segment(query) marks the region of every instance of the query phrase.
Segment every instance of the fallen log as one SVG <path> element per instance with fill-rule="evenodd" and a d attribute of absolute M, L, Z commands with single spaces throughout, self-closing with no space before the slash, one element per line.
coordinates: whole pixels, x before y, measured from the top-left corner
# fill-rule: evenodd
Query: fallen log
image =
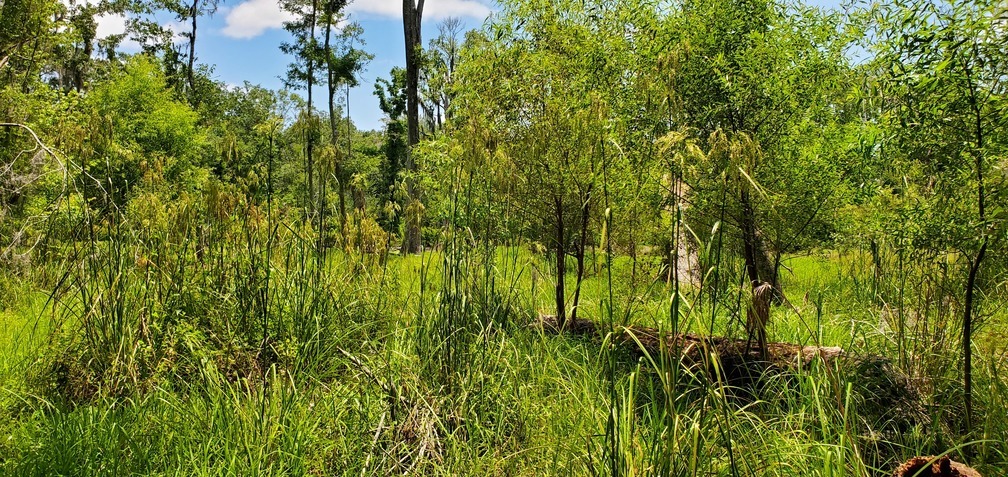
<path fill-rule="evenodd" d="M 633 326 L 614 326 L 612 341 L 629 353 L 639 356 L 646 354 L 656 360 L 662 352 L 685 366 L 706 368 L 708 372 L 717 369 L 726 383 L 744 398 L 759 387 L 765 376 L 793 373 L 816 362 L 836 367 L 843 378 L 852 384 L 862 415 L 868 419 L 868 424 L 881 436 L 893 436 L 907 431 L 918 423 L 928 424 L 929 418 L 922 405 L 917 391 L 908 377 L 886 357 L 877 355 L 855 355 L 835 346 L 806 346 L 790 343 L 768 343 L 765 356 L 761 355 L 757 345 L 741 339 L 685 333 L 673 335 L 649 327 Z M 553 316 L 542 316 L 530 326 L 549 332 L 581 336 L 600 341 L 609 333 L 609 327 L 583 318 L 568 320 L 561 329 Z M 717 356 L 719 364 L 716 368 L 711 365 L 711 356 Z"/>
<path fill-rule="evenodd" d="M 654 328 L 632 325 L 630 326 L 614 326 L 614 340 L 636 354 L 647 354 L 653 357 L 663 352 L 668 353 L 673 352 L 682 357 L 683 361 L 688 364 L 700 363 L 714 353 L 722 362 L 728 361 L 735 363 L 762 363 L 767 366 L 788 369 L 808 365 L 817 359 L 828 363 L 847 356 L 842 348 L 823 346 L 806 346 L 790 343 L 768 342 L 765 359 L 761 354 L 755 340 L 750 341 L 716 336 L 703 336 L 690 333 L 673 334 L 663 333 Z M 562 330 L 554 316 L 543 316 L 532 326 L 538 326 L 547 331 L 558 333 L 562 331 L 574 335 L 603 338 L 608 332 L 608 327 L 583 318 L 567 320 Z"/>
<path fill-rule="evenodd" d="M 785 376 L 816 364 L 824 364 L 838 370 L 837 378 L 851 383 L 861 422 L 870 430 L 861 436 L 867 442 L 864 457 L 876 468 L 893 468 L 898 449 L 888 444 L 917 425 L 930 426 L 930 417 L 925 411 L 916 388 L 907 376 L 886 357 L 878 355 L 856 355 L 836 346 L 807 346 L 791 343 L 768 343 L 765 356 L 761 354 L 755 341 L 716 336 L 704 336 L 690 333 L 672 334 L 648 327 L 613 325 L 611 341 L 626 352 L 638 356 L 649 355 L 654 359 L 663 354 L 684 366 L 703 369 L 708 373 L 717 370 L 735 397 L 747 400 L 757 396 L 766 376 L 770 375 Z M 544 332 L 580 336 L 597 341 L 605 339 L 610 330 L 608 325 L 581 318 L 569 320 L 561 328 L 554 316 L 541 316 L 529 325 Z M 973 477 L 977 474 L 961 472 L 949 474 Z M 718 366 L 711 366 L 712 356 L 717 358 Z"/>

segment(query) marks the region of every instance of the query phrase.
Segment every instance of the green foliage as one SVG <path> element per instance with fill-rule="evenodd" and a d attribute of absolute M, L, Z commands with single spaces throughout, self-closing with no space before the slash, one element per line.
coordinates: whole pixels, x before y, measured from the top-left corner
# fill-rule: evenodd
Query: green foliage
<path fill-rule="evenodd" d="M 9 0 L 0 5 L 0 87 L 19 86 L 23 91 L 27 90 L 29 84 L 38 81 L 37 75 L 44 69 L 45 59 L 34 56 L 33 49 L 37 50 L 39 46 L 48 47 L 55 41 L 56 35 L 54 17 L 62 8 L 58 2 L 46 0 Z"/>
<path fill-rule="evenodd" d="M 404 116 L 406 108 L 405 79 L 405 70 L 396 67 L 391 70 L 389 79 L 379 78 L 375 83 L 375 94 L 378 98 L 380 107 L 387 117 L 383 143 L 381 147 L 383 154 L 378 170 L 377 178 L 374 182 L 377 202 L 381 207 L 379 222 L 387 231 L 398 231 L 403 203 L 397 193 L 401 179 L 400 174 L 405 165 L 407 150 L 406 126 Z"/>
<path fill-rule="evenodd" d="M 200 146 L 196 125 L 196 114 L 185 104 L 175 100 L 156 64 L 141 55 L 127 61 L 122 71 L 92 92 L 89 98 L 100 117 L 111 118 L 113 125 L 112 140 L 119 141 L 126 147 L 135 144 L 144 155 L 160 153 L 178 160 L 189 160 Z"/>
<path fill-rule="evenodd" d="M 112 206 L 123 207 L 133 196 L 135 188 L 140 186 L 169 193 L 166 184 L 190 190 L 198 184 L 200 174 L 193 174 L 204 139 L 197 127 L 197 115 L 186 104 L 176 100 L 156 64 L 142 56 L 128 60 L 122 71 L 116 73 L 87 97 L 87 103 L 94 111 L 92 130 L 89 134 L 87 147 L 80 152 L 83 172 L 80 178 L 81 186 L 89 197 L 97 198 L 102 209 Z"/>
<path fill-rule="evenodd" d="M 965 275 L 961 341 L 963 370 L 964 422 L 967 427 L 972 425 L 972 338 L 977 304 L 990 284 L 982 275 L 984 261 L 990 251 L 1003 257 L 1004 245 L 998 239 L 1005 226 L 1004 208 L 997 206 L 989 211 L 989 204 L 1003 202 L 1004 181 L 990 178 L 993 167 L 1006 152 L 1005 145 L 996 138 L 1004 138 L 1004 113 L 1005 39 L 996 33 L 1003 28 L 1003 7 L 997 2 L 964 3 L 894 2 L 878 6 L 878 67 L 883 71 L 882 92 L 891 105 L 882 114 L 891 131 L 891 156 L 918 168 L 919 174 L 904 178 L 905 187 L 921 197 L 914 204 L 918 210 L 909 220 L 922 226 L 911 240 L 918 249 L 922 242 L 947 250 L 954 249 L 964 257 Z"/>
<path fill-rule="evenodd" d="M 844 51 L 847 45 L 837 14 L 827 14 L 770 1 L 718 2 L 693 2 L 683 15 L 669 20 L 678 47 L 672 52 L 673 78 L 668 91 L 677 117 L 712 155 L 713 163 L 685 163 L 684 177 L 691 188 L 691 205 L 686 213 L 691 224 L 705 224 L 698 229 L 707 229 L 721 219 L 739 230 L 732 239 L 756 249 L 754 258 L 761 280 L 776 282 L 777 272 L 763 270 L 761 253 L 774 254 L 830 240 L 834 230 L 832 215 L 843 195 L 843 179 L 853 161 L 849 139 L 854 104 L 847 98 L 852 87 Z M 729 147 L 731 154 L 715 154 L 725 139 L 741 147 Z"/>
<path fill-rule="evenodd" d="M 923 222 L 920 227 L 914 227 L 921 235 L 911 238 L 912 242 L 968 251 L 978 249 L 980 241 L 1004 227 L 1004 209 L 1000 205 L 1005 181 L 994 172 L 1000 159 L 1005 156 L 1003 115 L 1005 107 L 1002 82 L 1006 66 L 1003 37 L 991 34 L 1000 28 L 996 2 L 972 4 L 954 3 L 924 4 L 897 2 L 880 6 L 878 10 L 879 30 L 885 34 L 876 45 L 879 51 L 878 67 L 886 73 L 882 78 L 883 94 L 892 101 L 884 116 L 890 137 L 884 152 L 913 173 L 903 176 L 904 185 L 895 197 L 917 209 L 911 220 Z M 977 206 L 978 199 L 991 209 L 989 214 Z M 897 35 L 892 24 L 898 24 L 902 35 Z M 976 194 L 988 195 L 980 200 Z"/>

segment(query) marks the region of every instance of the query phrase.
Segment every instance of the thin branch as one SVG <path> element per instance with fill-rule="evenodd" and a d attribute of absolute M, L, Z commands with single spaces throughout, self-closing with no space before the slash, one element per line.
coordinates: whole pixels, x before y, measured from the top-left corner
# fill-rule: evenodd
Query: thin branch
<path fill-rule="evenodd" d="M 9 128 L 18 128 L 27 131 L 34 141 L 37 146 L 33 149 L 25 152 L 36 151 L 40 149 L 50 156 L 57 162 L 59 169 L 63 176 L 62 188 L 58 197 L 63 197 L 67 192 L 69 181 L 69 174 L 64 161 L 56 152 L 45 144 L 39 137 L 32 128 L 24 124 L 18 123 L 1 122 L 0 127 Z M 0 256 L 8 256 L 13 248 L 20 240 L 29 226 L 32 222 L 30 217 L 12 237 L 12 241 L 4 249 Z M 37 239 L 28 249 L 29 252 L 36 247 L 41 241 Z M 22 190 L 29 184 L 25 184 L 16 189 L 16 193 Z M 7 171 L 13 168 L 13 162 L 7 166 Z"/>
<path fill-rule="evenodd" d="M 10 123 L 5 122 L 0 123 L 0 127 L 15 128 L 20 128 L 26 130 L 31 135 L 38 147 L 43 150 L 56 160 L 59 165 L 61 170 L 64 174 L 64 180 L 68 180 L 68 173 L 64 163 L 58 154 L 56 154 L 53 150 L 43 143 L 36 133 L 27 125 L 19 123 Z M 65 183 L 64 185 L 64 192 L 65 190 Z"/>

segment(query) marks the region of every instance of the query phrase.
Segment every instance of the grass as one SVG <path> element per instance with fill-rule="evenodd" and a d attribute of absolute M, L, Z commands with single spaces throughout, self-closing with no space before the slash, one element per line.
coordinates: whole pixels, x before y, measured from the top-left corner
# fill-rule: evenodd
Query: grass
<path fill-rule="evenodd" d="M 949 424 L 956 408 L 955 346 L 912 345 L 922 330 L 897 335 L 896 319 L 954 326 L 940 311 L 909 301 L 903 316 L 872 300 L 859 255 L 824 252 L 788 257 L 784 283 L 791 306 L 775 308 L 769 333 L 770 340 L 841 346 L 853 353 L 890 355 L 919 391 L 924 419 L 894 433 L 844 370 L 816 364 L 792 376 L 766 375 L 760 387 L 742 393 L 698 368 L 684 367 L 663 357 L 640 358 L 604 342 L 547 333 L 524 325 L 552 309 L 552 284 L 547 260 L 523 247 L 497 247 L 490 253 L 448 246 L 419 255 L 381 259 L 333 250 L 319 266 L 297 228 L 278 228 L 272 243 L 266 231 L 236 233 L 239 224 L 222 224 L 220 250 L 199 252 L 178 247 L 178 237 L 112 235 L 93 263 L 68 274 L 62 300 L 47 308 L 42 288 L 25 281 L 21 298 L 3 302 L 0 342 L 4 423 L 0 428 L 0 472 L 7 475 L 323 475 L 398 474 L 449 475 L 886 475 L 895 461 L 908 455 L 939 453 L 976 441 L 965 456 L 989 476 L 1006 469 L 1008 425 L 1004 312 L 989 302 L 988 325 L 977 338 L 977 400 L 983 416 L 977 429 L 967 433 Z M 588 266 L 580 315 L 595 320 L 670 328 L 671 289 L 648 273 L 648 265 L 598 253 Z M 732 294 L 713 311 L 693 289 L 683 288 L 679 326 L 688 331 L 742 336 L 739 308 Z M 75 376 L 89 392 L 71 392 L 59 376 Z M 156 269 L 134 259 L 162 249 Z M 38 332 L 25 339 L 24 330 L 37 324 Z"/>

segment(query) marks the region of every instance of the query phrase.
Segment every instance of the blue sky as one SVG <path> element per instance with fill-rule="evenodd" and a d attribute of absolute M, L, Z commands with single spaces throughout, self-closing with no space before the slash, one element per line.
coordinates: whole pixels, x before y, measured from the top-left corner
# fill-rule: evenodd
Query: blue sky
<path fill-rule="evenodd" d="M 212 65 L 214 79 L 233 85 L 240 85 L 245 81 L 272 89 L 282 89 L 281 76 L 285 74 L 290 58 L 279 52 L 279 45 L 289 37 L 281 26 L 286 17 L 278 5 L 278 0 L 224 0 L 214 16 L 200 19 L 196 50 L 197 62 Z M 359 129 L 382 129 L 383 115 L 373 94 L 375 78 L 387 77 L 391 67 L 405 65 L 404 43 L 401 16 L 402 0 L 354 0 L 347 8 L 350 20 L 360 23 L 363 29 L 364 49 L 374 55 L 360 79 L 360 85 L 351 90 L 350 101 L 351 117 Z M 461 18 L 465 30 L 479 27 L 495 8 L 492 0 L 425 0 L 423 29 L 424 45 L 437 33 L 437 23 L 447 17 Z M 106 16 L 99 19 L 99 37 L 124 31 L 126 22 L 121 17 Z M 812 0 L 808 3 L 823 6 L 836 6 L 840 0 Z M 168 16 L 158 20 L 171 28 L 179 29 Z"/>

